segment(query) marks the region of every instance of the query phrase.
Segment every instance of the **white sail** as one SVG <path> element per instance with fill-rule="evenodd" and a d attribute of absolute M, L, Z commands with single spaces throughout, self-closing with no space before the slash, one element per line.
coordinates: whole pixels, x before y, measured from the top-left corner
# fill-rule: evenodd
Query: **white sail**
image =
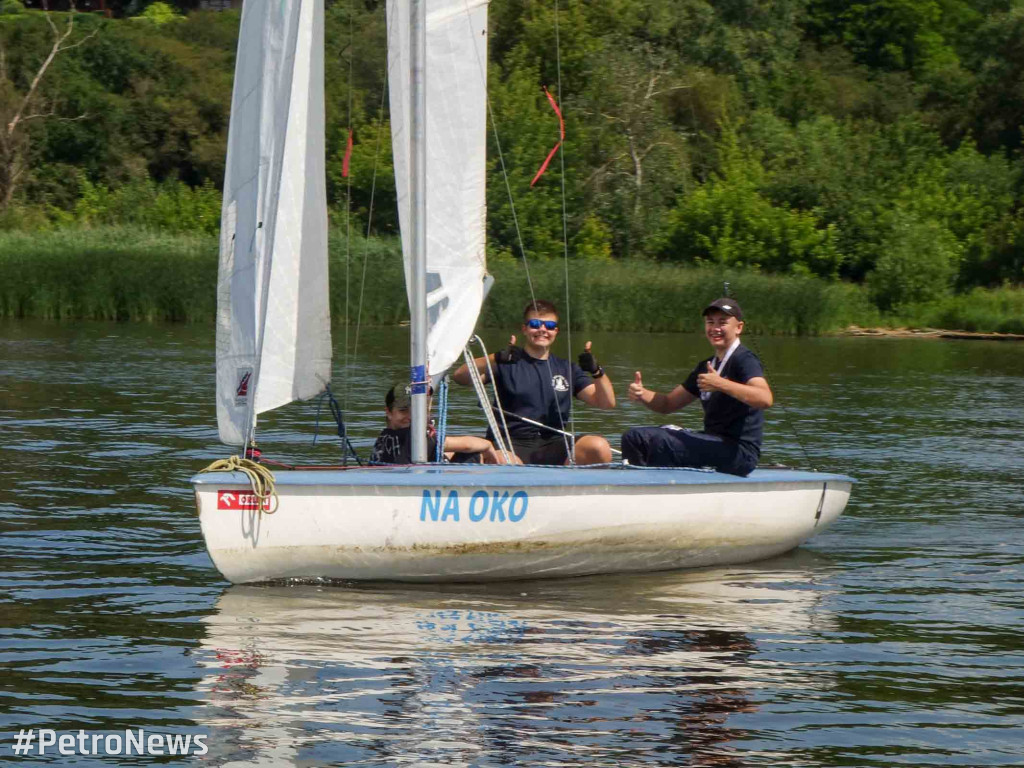
<path fill-rule="evenodd" d="M 323 86 L 323 0 L 247 0 L 243 6 L 232 101 L 222 215 L 218 291 L 217 345 L 217 409 L 220 440 L 228 444 L 243 444 L 258 414 L 298 399 L 310 398 L 322 391 L 330 378 L 331 348 L 328 289 Z"/>
<path fill-rule="evenodd" d="M 487 0 L 423 0 L 426 4 L 426 123 L 427 145 L 426 204 L 426 251 L 428 336 L 427 363 L 430 375 L 440 374 L 459 357 L 474 328 L 484 296 L 485 250 Z M 404 234 L 411 231 L 410 186 L 410 81 L 409 0 L 387 0 L 388 30 L 389 91 L 394 165 L 401 228 Z M 407 286 L 411 285 L 411 255 L 408 237 L 402 237 Z"/>

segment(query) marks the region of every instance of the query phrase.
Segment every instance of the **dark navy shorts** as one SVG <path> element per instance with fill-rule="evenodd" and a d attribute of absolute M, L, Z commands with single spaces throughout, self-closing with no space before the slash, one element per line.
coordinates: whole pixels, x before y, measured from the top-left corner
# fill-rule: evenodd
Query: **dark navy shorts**
<path fill-rule="evenodd" d="M 568 457 L 567 447 L 569 439 L 562 435 L 555 434 L 550 436 L 544 435 L 518 437 L 513 434 L 512 439 L 512 448 L 515 454 L 526 464 L 555 465 L 564 465 Z"/>
<path fill-rule="evenodd" d="M 758 457 L 753 451 L 736 442 L 706 433 L 672 427 L 636 427 L 623 433 L 621 446 L 624 460 L 636 466 L 669 467 L 711 467 L 721 472 L 742 476 L 748 475 L 757 465 Z"/>

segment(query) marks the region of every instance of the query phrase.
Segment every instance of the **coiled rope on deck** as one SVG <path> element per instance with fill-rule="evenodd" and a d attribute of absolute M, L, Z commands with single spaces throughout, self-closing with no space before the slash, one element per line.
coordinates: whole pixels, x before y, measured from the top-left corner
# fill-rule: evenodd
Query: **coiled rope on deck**
<path fill-rule="evenodd" d="M 215 461 L 200 471 L 201 473 L 219 471 L 236 471 L 245 474 L 249 480 L 251 489 L 258 501 L 257 509 L 262 513 L 273 514 L 278 509 L 279 501 L 274 476 L 270 469 L 254 461 L 235 456 Z M 272 498 L 273 504 L 268 503 Z"/>

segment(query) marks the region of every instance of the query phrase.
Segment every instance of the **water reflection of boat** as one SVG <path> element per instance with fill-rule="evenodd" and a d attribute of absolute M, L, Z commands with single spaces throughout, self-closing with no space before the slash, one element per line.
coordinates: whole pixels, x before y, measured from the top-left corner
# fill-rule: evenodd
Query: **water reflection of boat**
<path fill-rule="evenodd" d="M 358 761 L 472 764 L 487 763 L 497 746 L 495 731 L 514 742 L 536 738 L 539 732 L 581 728 L 586 732 L 574 749 L 592 757 L 621 738 L 623 722 L 678 741 L 679 734 L 718 753 L 729 736 L 728 717 L 755 707 L 753 691 L 766 686 L 804 688 L 803 676 L 759 652 L 758 637 L 801 636 L 827 619 L 815 608 L 821 595 L 805 555 L 739 568 L 464 587 L 231 587 L 218 600 L 215 613 L 204 619 L 206 635 L 196 656 L 208 671 L 201 686 L 209 711 L 203 718 L 223 759 L 270 765 Z"/>

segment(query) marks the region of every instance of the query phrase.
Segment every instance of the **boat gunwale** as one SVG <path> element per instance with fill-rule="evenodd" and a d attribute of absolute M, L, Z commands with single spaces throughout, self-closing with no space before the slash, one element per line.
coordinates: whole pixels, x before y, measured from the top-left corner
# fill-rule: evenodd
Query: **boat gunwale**
<path fill-rule="evenodd" d="M 796 469 L 759 469 L 744 477 L 696 468 L 612 467 L 575 467 L 468 465 L 429 465 L 400 465 L 289 469 L 274 472 L 275 486 L 421 487 L 585 487 L 600 486 L 627 487 L 729 485 L 777 485 L 781 483 L 857 483 L 856 479 L 845 475 Z M 190 479 L 194 486 L 223 485 L 250 485 L 248 477 L 240 471 L 199 472 Z"/>

